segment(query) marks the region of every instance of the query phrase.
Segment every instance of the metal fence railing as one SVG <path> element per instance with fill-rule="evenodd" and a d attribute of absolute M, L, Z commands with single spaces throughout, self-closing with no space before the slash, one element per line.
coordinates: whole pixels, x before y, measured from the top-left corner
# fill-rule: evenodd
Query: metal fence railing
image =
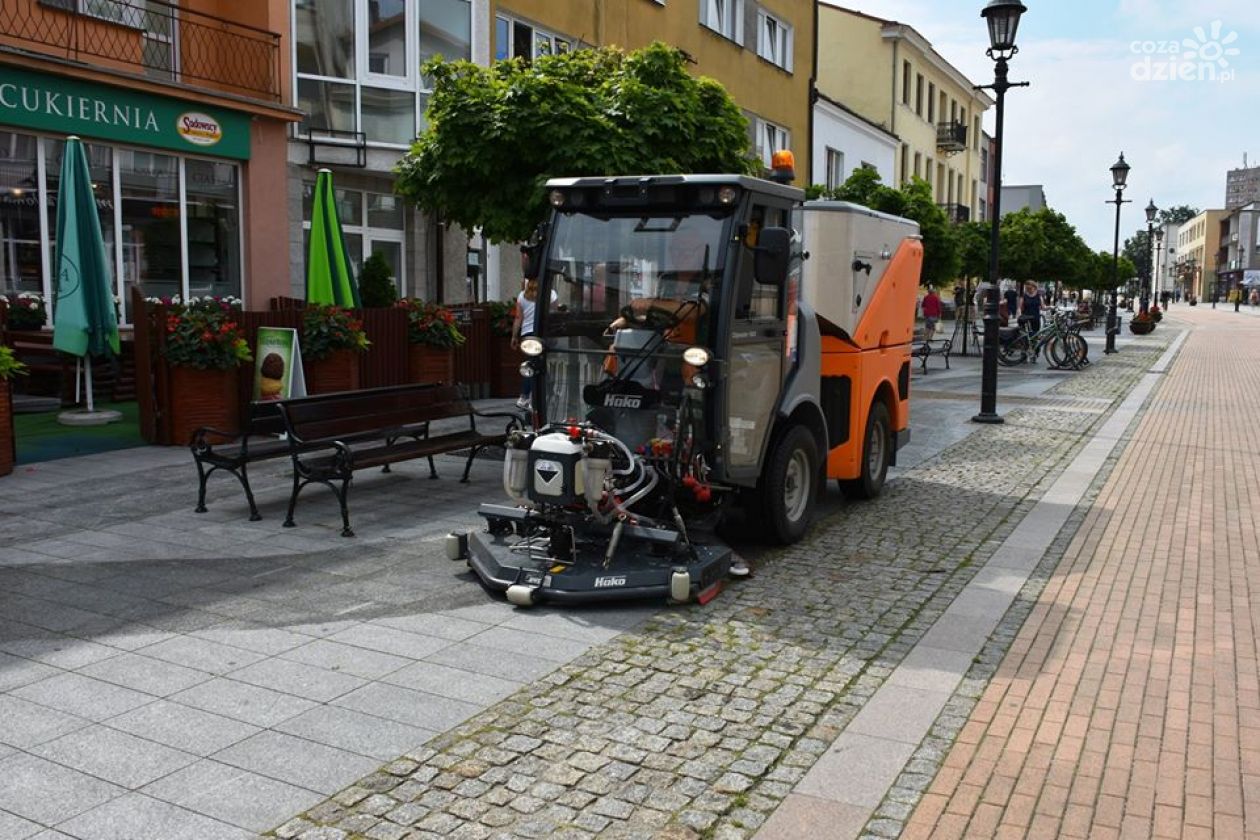
<path fill-rule="evenodd" d="M 136 71 L 158 79 L 194 84 L 273 102 L 281 101 L 280 35 L 275 32 L 157 0 L 0 0 L 0 43 L 92 64 Z"/>

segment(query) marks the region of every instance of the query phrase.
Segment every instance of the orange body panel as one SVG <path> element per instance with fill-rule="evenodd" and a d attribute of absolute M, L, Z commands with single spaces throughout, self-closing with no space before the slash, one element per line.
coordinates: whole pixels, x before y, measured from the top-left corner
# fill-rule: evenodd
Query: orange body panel
<path fill-rule="evenodd" d="M 913 336 L 915 307 L 923 255 L 922 243 L 917 240 L 905 240 L 898 249 L 859 324 L 853 342 L 830 336 L 823 336 L 821 351 L 821 377 L 848 376 L 851 383 L 848 425 L 850 432 L 848 440 L 829 451 L 827 462 L 827 478 L 852 479 L 860 475 L 865 432 L 869 409 L 882 387 L 892 396 L 886 400 L 893 431 L 899 432 L 909 427 L 909 388 L 903 398 L 898 389 L 898 379 L 904 366 L 910 363 L 910 343 Z"/>

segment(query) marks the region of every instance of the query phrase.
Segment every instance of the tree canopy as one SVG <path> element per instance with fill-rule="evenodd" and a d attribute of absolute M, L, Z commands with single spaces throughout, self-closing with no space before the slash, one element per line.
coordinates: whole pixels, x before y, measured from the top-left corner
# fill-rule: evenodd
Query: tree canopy
<path fill-rule="evenodd" d="M 426 115 L 428 126 L 396 168 L 396 192 L 468 230 L 480 227 L 487 238 L 496 242 L 525 240 L 546 214 L 544 182 L 550 177 L 670 173 L 760 172 L 760 163 L 749 156 L 748 122 L 722 85 L 711 79 L 689 75 L 682 51 L 659 42 L 629 53 L 613 47 L 586 49 L 536 59 L 500 61 L 487 68 L 464 61 L 447 61 L 439 57 L 425 63 L 423 71 L 434 83 Z"/>
<path fill-rule="evenodd" d="M 1162 225 L 1170 223 L 1183 224 L 1197 216 L 1201 211 L 1197 208 L 1187 205 L 1179 205 L 1171 208 L 1161 209 L 1157 216 L 1157 224 Z"/>

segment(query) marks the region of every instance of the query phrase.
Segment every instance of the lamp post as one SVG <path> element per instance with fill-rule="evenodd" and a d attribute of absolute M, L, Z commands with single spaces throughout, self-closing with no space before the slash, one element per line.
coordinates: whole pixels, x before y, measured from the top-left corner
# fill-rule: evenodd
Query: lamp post
<path fill-rule="evenodd" d="M 1164 228 L 1160 227 L 1155 230 L 1155 268 L 1156 286 L 1153 297 L 1159 303 L 1164 291 L 1164 279 L 1165 271 L 1162 262 L 1161 253 L 1163 249 Z"/>
<path fill-rule="evenodd" d="M 981 399 L 980 413 L 972 417 L 973 423 L 1000 424 L 1004 419 L 996 412 L 997 379 L 999 286 L 1000 282 L 999 259 L 1001 208 L 1001 179 L 1004 144 L 1004 97 L 1008 88 L 1028 86 L 1028 82 L 1014 83 L 1008 82 L 1008 60 L 1018 52 L 1015 41 L 1020 18 L 1027 9 L 1020 0 L 991 0 L 980 13 L 987 23 L 991 47 L 985 52 L 995 63 L 995 83 L 977 88 L 993 90 L 996 99 L 994 168 L 993 183 L 997 185 L 992 204 L 988 288 L 985 299 Z"/>
<path fill-rule="evenodd" d="M 1121 153 L 1118 160 L 1110 169 L 1113 179 L 1113 187 L 1115 191 L 1115 199 L 1104 203 L 1115 203 L 1116 209 L 1115 232 L 1113 250 L 1113 264 L 1110 305 L 1107 317 L 1105 353 L 1109 354 L 1116 352 L 1115 337 L 1118 331 L 1117 322 L 1117 301 L 1120 216 L 1122 204 L 1131 202 L 1123 199 L 1122 194 L 1127 185 L 1127 178 L 1131 167 L 1125 162 L 1123 153 Z"/>
<path fill-rule="evenodd" d="M 1153 253 L 1154 223 L 1158 210 L 1152 198 L 1145 209 L 1148 226 L 1146 271 L 1146 276 L 1142 291 L 1142 299 L 1140 303 L 1140 312 L 1147 312 L 1153 295 L 1153 282 L 1154 278 L 1153 259 Z"/>

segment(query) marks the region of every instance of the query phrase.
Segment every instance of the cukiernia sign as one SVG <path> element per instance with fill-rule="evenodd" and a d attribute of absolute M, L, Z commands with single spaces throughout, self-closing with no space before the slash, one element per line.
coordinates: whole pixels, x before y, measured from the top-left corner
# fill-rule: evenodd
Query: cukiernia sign
<path fill-rule="evenodd" d="M 250 118 L 242 113 L 119 87 L 18 69 L 0 66 L 0 125 L 8 125 L 200 154 L 248 160 L 250 152 Z"/>

